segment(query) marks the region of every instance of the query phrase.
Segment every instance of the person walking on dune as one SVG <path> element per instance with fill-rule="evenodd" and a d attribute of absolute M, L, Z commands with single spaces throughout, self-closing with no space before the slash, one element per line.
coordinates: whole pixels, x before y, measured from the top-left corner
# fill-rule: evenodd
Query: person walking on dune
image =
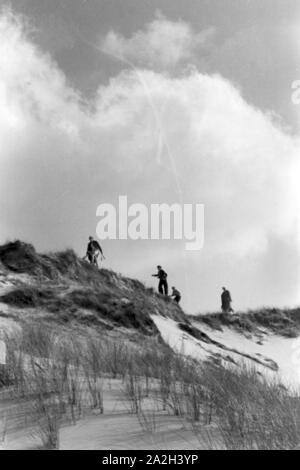
<path fill-rule="evenodd" d="M 104 255 L 101 247 L 98 241 L 96 240 L 91 236 L 90 235 L 89 240 L 87 247 L 87 250 L 85 258 L 87 257 L 90 264 L 94 265 L 98 267 L 98 257 L 101 253 L 101 260 L 105 259 L 104 258 Z"/>
<path fill-rule="evenodd" d="M 172 297 L 173 297 L 175 302 L 179 304 L 179 303 L 181 299 L 181 294 L 173 285 L 172 290 L 171 298 Z"/>
<path fill-rule="evenodd" d="M 222 287 L 223 291 L 221 295 L 221 308 L 224 313 L 234 312 L 232 311 L 234 311 L 231 306 L 232 299 L 229 290 L 224 287 Z"/>
<path fill-rule="evenodd" d="M 158 272 L 155 274 L 151 275 L 154 277 L 158 277 L 159 281 L 158 288 L 159 293 L 166 295 L 168 295 L 168 291 L 167 274 L 162 268 L 159 264 L 157 267 Z"/>

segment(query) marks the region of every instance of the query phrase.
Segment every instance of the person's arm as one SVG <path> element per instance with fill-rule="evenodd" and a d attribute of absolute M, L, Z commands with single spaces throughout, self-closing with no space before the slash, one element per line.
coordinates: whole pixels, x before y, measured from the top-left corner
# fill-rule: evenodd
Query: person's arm
<path fill-rule="evenodd" d="M 98 241 L 96 241 L 97 247 L 99 250 L 102 256 L 103 256 L 103 253 L 102 248 Z"/>
<path fill-rule="evenodd" d="M 104 259 L 106 259 L 103 252 L 102 248 L 98 241 L 96 239 L 95 244 L 96 246 L 99 251 L 100 251 L 102 261 Z"/>
<path fill-rule="evenodd" d="M 152 277 L 158 277 L 160 275 L 156 274 L 152 274 Z"/>

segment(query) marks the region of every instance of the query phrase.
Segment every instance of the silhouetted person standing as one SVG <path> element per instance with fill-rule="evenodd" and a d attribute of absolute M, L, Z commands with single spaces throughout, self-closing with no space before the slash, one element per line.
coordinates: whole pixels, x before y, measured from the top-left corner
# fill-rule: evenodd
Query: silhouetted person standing
<path fill-rule="evenodd" d="M 224 287 L 222 287 L 223 291 L 221 295 L 221 308 L 224 313 L 233 312 L 233 310 L 231 306 L 231 303 L 232 301 L 230 292 Z"/>
<path fill-rule="evenodd" d="M 172 292 L 171 297 L 173 297 L 175 302 L 179 303 L 181 299 L 181 293 L 174 287 L 172 287 Z"/>
<path fill-rule="evenodd" d="M 153 274 L 152 276 L 154 277 L 158 277 L 159 281 L 158 288 L 159 293 L 163 294 L 168 295 L 168 291 L 167 274 L 162 268 L 159 264 L 157 267 L 158 270 L 157 274 Z"/>

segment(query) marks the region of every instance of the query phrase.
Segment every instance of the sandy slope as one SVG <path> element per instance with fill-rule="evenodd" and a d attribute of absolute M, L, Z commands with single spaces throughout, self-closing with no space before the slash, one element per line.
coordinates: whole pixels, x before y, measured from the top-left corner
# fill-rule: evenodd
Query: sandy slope
<path fill-rule="evenodd" d="M 201 427 L 201 434 L 197 434 L 187 422 L 178 417 L 170 415 L 166 412 L 156 408 L 153 404 L 144 400 L 143 407 L 144 419 L 130 413 L 130 404 L 125 400 L 122 381 L 110 379 L 104 382 L 104 415 L 90 413 L 74 425 L 69 424 L 62 427 L 60 434 L 60 449 L 108 449 L 163 449 L 167 450 L 205 448 L 206 443 L 205 439 L 207 431 L 216 436 L 217 432 L 213 425 Z M 2 418 L 2 429 L 6 421 L 8 429 L 5 440 L 2 445 L 5 450 L 29 449 L 39 448 L 40 440 L 24 422 L 24 405 L 18 408 L 15 404 L 9 400 L 0 400 L 0 411 Z"/>
<path fill-rule="evenodd" d="M 89 412 L 74 425 L 67 423 L 60 430 L 60 449 L 170 449 L 195 449 L 208 448 L 207 435 L 214 441 L 216 448 L 219 438 L 215 425 L 203 426 L 198 434 L 188 422 L 168 414 L 156 405 L 144 399 L 143 406 L 144 419 L 131 413 L 129 403 L 125 400 L 124 385 L 120 380 L 107 379 L 103 382 L 104 392 L 104 415 Z M 192 323 L 213 340 L 221 344 L 223 348 L 196 339 L 180 329 L 179 324 L 174 320 L 154 314 L 152 318 L 165 341 L 177 352 L 203 360 L 213 357 L 219 357 L 225 363 L 229 358 L 237 363 L 242 360 L 257 367 L 259 371 L 270 377 L 277 375 L 290 385 L 295 386 L 300 384 L 299 367 L 297 360 L 297 348 L 299 348 L 299 340 L 285 338 L 266 332 L 258 335 L 246 336 L 225 326 L 221 332 L 196 321 Z M 9 393 L 4 397 L 0 397 L 0 445 L 4 449 L 22 449 L 39 448 L 41 439 L 32 432 L 28 423 L 24 423 L 24 403 L 20 407 L 10 400 Z M 278 365 L 278 372 L 274 372 L 268 365 L 274 362 Z M 7 430 L 5 439 L 1 444 L 1 427 Z M 2 319 L 2 323 L 8 320 Z"/>
<path fill-rule="evenodd" d="M 236 362 L 242 361 L 254 366 L 261 372 L 267 376 L 271 377 L 278 376 L 287 385 L 291 387 L 296 387 L 300 386 L 300 338 L 292 339 L 278 336 L 265 331 L 263 335 L 258 336 L 254 335 L 247 337 L 228 327 L 223 327 L 223 331 L 219 331 L 211 328 L 201 323 L 193 322 L 193 326 L 205 333 L 213 340 L 222 344 L 224 349 L 212 344 L 208 344 L 194 338 L 180 329 L 177 322 L 171 319 L 154 316 L 152 317 L 165 341 L 176 351 L 202 360 L 207 359 L 212 356 L 221 358 L 225 363 L 229 358 Z M 275 363 L 278 367 L 278 372 L 274 372 L 271 366 Z"/>

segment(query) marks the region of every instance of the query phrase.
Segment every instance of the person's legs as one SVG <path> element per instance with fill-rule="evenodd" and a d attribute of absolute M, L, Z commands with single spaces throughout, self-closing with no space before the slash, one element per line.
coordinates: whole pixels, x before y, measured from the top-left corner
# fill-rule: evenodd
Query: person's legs
<path fill-rule="evenodd" d="M 175 302 L 179 303 L 181 299 L 181 297 L 179 296 L 175 296 L 174 301 L 175 299 Z"/>
<path fill-rule="evenodd" d="M 228 313 L 230 308 L 230 306 L 227 301 L 223 301 L 222 306 L 222 312 L 224 313 Z"/>
<path fill-rule="evenodd" d="M 168 295 L 168 284 L 166 280 L 163 281 L 164 289 L 164 294 L 167 295 Z"/>
<path fill-rule="evenodd" d="M 93 255 L 93 263 L 98 269 L 98 259 L 99 253 L 97 250 Z"/>
<path fill-rule="evenodd" d="M 163 294 L 163 280 L 160 280 L 158 285 L 158 289 L 159 293 Z"/>

